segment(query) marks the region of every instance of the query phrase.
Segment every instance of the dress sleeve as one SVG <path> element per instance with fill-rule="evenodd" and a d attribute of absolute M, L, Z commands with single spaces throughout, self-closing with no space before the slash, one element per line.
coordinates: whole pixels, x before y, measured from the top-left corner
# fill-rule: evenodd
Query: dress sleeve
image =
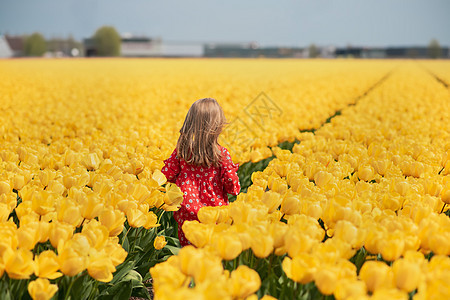
<path fill-rule="evenodd" d="M 180 172 L 180 162 L 178 158 L 177 157 L 177 151 L 176 148 L 168 159 L 164 160 L 164 166 L 161 171 L 166 177 L 169 182 L 175 183 L 178 175 Z"/>
<path fill-rule="evenodd" d="M 237 174 L 237 171 L 239 167 L 239 164 L 235 164 L 232 162 L 230 154 L 226 148 L 223 148 L 222 153 L 221 177 L 224 184 L 224 190 L 228 193 L 233 195 L 237 195 L 240 191 L 240 187 L 239 178 Z"/>

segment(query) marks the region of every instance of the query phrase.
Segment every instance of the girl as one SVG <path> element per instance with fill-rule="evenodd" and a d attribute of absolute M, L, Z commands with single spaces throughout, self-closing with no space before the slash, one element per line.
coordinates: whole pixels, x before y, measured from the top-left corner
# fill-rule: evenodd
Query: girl
<path fill-rule="evenodd" d="M 220 206 L 229 204 L 227 193 L 237 195 L 240 191 L 240 185 L 237 172 L 239 165 L 232 162 L 229 151 L 218 144 L 218 137 L 226 123 L 224 114 L 220 106 L 214 98 L 204 98 L 193 103 L 187 114 L 175 149 L 169 158 L 164 161 L 164 166 L 161 170 L 169 182 L 176 183 L 184 193 L 184 198 L 180 209 L 173 214 L 178 226 L 178 234 L 181 247 L 190 244 L 182 231 L 182 226 L 185 220 L 198 220 L 197 215 L 198 210 L 204 206 Z"/>

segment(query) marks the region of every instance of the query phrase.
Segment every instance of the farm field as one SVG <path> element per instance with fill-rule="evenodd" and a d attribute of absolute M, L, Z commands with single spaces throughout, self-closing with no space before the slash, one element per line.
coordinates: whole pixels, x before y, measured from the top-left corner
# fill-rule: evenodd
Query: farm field
<path fill-rule="evenodd" d="M 123 300 L 133 296 L 150 297 L 146 285 L 151 278 L 156 299 L 294 299 L 334 298 L 339 299 L 450 299 L 450 223 L 448 207 L 450 200 L 450 63 L 446 61 L 406 60 L 138 59 L 90 59 L 54 60 L 0 60 L 0 299 L 110 299 L 113 295 Z M 239 175 L 244 189 L 229 206 L 201 208 L 198 220 L 185 223 L 186 237 L 195 245 L 180 249 L 172 214 L 183 198 L 177 186 L 168 183 L 159 170 L 174 148 L 186 112 L 194 100 L 212 96 L 220 103 L 229 122 L 219 142 L 230 149 L 234 161 L 241 164 Z"/>

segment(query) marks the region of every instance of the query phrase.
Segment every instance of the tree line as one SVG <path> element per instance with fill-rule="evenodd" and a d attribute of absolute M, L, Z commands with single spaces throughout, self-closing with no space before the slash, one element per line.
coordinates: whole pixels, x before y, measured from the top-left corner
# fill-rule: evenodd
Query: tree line
<path fill-rule="evenodd" d="M 71 37 L 65 40 L 59 39 L 52 39 L 46 40 L 42 34 L 38 32 L 32 34 L 24 37 L 24 55 L 37 57 L 42 56 L 48 51 L 53 51 L 53 52 L 65 50 L 67 52 L 73 49 L 77 49 L 79 53 L 83 51 L 83 47 L 82 43 L 76 41 Z M 119 56 L 120 54 L 121 39 L 119 34 L 115 28 L 111 26 L 103 26 L 96 30 L 92 38 L 99 57 L 100 56 Z"/>

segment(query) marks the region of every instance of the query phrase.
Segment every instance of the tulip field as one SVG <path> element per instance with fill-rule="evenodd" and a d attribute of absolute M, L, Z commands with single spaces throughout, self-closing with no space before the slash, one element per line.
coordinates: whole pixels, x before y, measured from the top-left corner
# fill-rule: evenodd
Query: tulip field
<path fill-rule="evenodd" d="M 206 59 L 36 59 L 0 60 L 0 299 L 177 299 L 450 299 L 450 61 L 439 60 Z M 228 206 L 204 207 L 198 213 L 198 221 L 186 221 L 182 228 L 192 245 L 181 248 L 172 214 L 181 204 L 184 196 L 176 185 L 168 182 L 160 170 L 174 148 L 187 111 L 194 100 L 215 97 L 224 110 L 228 123 L 219 142 L 230 150 L 233 161 L 240 164 L 241 193 Z"/>

